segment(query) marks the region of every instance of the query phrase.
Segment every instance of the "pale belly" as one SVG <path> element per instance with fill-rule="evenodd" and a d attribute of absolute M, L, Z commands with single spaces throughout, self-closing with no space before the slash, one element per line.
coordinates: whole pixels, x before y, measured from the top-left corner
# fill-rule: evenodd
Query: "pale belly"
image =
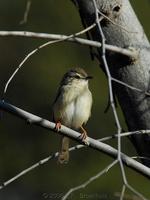
<path fill-rule="evenodd" d="M 91 113 L 92 97 L 90 91 L 88 92 L 86 92 L 79 97 L 77 98 L 66 106 L 61 112 L 61 123 L 69 127 L 78 130 L 84 123 L 85 125 L 89 118 Z"/>

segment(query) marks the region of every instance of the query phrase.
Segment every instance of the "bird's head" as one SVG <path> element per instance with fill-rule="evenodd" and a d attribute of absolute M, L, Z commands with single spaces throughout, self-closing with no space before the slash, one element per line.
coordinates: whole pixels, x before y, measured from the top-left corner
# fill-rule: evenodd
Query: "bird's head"
<path fill-rule="evenodd" d="M 76 68 L 69 70 L 64 76 L 62 82 L 63 85 L 69 84 L 71 85 L 84 86 L 88 85 L 88 80 L 92 79 L 93 77 L 88 75 L 85 71 L 84 69 L 80 68 Z"/>

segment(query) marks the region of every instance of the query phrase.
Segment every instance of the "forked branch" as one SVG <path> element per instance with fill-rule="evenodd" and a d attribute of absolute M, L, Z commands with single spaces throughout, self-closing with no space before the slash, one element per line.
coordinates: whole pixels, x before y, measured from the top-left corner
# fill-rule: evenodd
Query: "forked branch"
<path fill-rule="evenodd" d="M 39 126 L 45 128 L 49 130 L 53 130 L 54 132 L 55 125 L 54 123 L 35 115 L 21 109 L 5 102 L 1 101 L 0 102 L 0 109 L 10 113 L 17 116 L 18 117 L 23 119 L 28 122 Z M 109 145 L 102 142 L 96 140 L 92 138 L 88 137 L 89 145 L 89 147 L 98 151 L 100 151 L 109 156 L 113 158 L 117 158 L 118 154 L 118 151 L 114 148 Z M 121 154 L 121 158 L 124 164 L 130 168 L 131 168 L 138 172 L 146 177 L 150 178 L 150 169 L 142 164 L 133 159 L 122 153 Z M 78 142 L 83 144 L 83 143 L 80 137 L 81 134 L 80 133 L 68 128 L 64 126 L 63 125 L 59 133 L 58 134 L 64 135 Z"/>

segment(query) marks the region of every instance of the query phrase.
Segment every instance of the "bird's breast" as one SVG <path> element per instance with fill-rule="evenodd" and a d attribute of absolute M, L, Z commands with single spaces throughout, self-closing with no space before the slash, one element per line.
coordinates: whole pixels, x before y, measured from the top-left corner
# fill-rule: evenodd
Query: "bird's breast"
<path fill-rule="evenodd" d="M 84 91 L 82 95 L 81 95 L 76 99 L 75 104 L 74 114 L 72 122 L 72 128 L 75 128 L 76 129 L 80 127 L 87 122 L 91 114 L 92 98 L 91 92 L 88 90 L 86 91 Z"/>
<path fill-rule="evenodd" d="M 55 109 L 54 116 L 56 116 L 55 119 L 56 120 L 59 118 L 61 120 L 62 124 L 69 127 L 77 130 L 78 129 L 84 124 L 86 123 L 90 116 L 91 112 L 92 100 L 92 96 L 90 91 L 88 90 L 90 89 L 85 89 L 81 94 L 75 92 L 77 91 L 73 91 L 67 94 L 67 92 L 63 98 L 65 97 L 66 98 L 65 101 L 67 103 L 63 104 L 59 103 L 59 106 L 56 106 L 57 109 Z"/>

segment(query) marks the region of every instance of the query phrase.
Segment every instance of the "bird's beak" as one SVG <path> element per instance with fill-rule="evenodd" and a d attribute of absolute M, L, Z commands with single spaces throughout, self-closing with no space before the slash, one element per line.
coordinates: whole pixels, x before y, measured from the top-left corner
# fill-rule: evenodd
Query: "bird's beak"
<path fill-rule="evenodd" d="M 93 79 L 93 77 L 92 76 L 88 76 L 87 75 L 86 80 Z"/>

